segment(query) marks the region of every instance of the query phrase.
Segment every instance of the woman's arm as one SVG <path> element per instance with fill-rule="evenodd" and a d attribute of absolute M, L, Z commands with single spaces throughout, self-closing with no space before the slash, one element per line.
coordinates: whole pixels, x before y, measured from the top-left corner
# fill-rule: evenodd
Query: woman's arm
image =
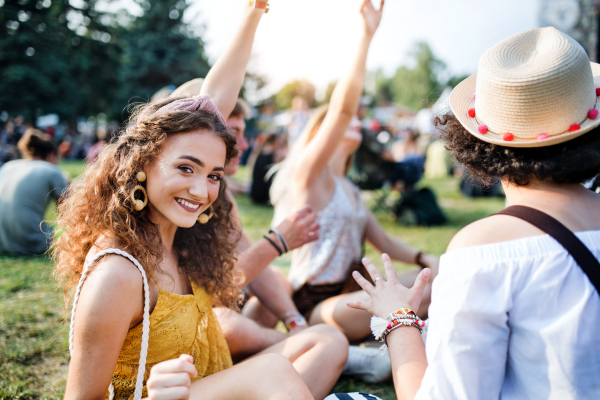
<path fill-rule="evenodd" d="M 100 261 L 83 285 L 76 311 L 74 329 L 74 346 L 68 374 L 65 399 L 104 399 L 113 375 L 119 354 L 128 331 L 133 326 L 142 320 L 144 299 L 142 278 L 138 269 L 129 261 L 120 256 L 110 255 Z"/>
<path fill-rule="evenodd" d="M 387 342 L 390 352 L 396 393 L 399 400 L 414 399 L 466 399 L 499 398 L 506 372 L 510 329 L 508 325 L 508 316 L 515 297 L 508 286 L 514 283 L 507 265 L 500 263 L 498 268 L 481 260 L 470 259 L 463 254 L 449 259 L 444 266 L 452 272 L 438 276 L 435 291 L 435 298 L 430 308 L 429 330 L 427 337 L 427 357 L 425 357 L 425 347 L 417 329 L 410 326 L 401 326 L 387 335 Z M 369 311 L 376 316 L 384 318 L 399 308 L 407 307 L 415 310 L 419 307 L 423 291 L 431 275 L 430 269 L 423 269 L 411 290 L 401 285 L 389 257 L 383 254 L 382 258 L 387 279 L 376 279 L 382 275 L 369 260 L 365 259 L 364 264 L 372 278 L 377 280 L 374 287 L 357 272 L 353 274 L 359 284 L 370 296 L 369 301 L 348 303 L 348 306 Z"/>
<path fill-rule="evenodd" d="M 390 236 L 379 223 L 371 211 L 368 211 L 368 216 L 365 236 L 367 241 L 376 249 L 380 252 L 388 254 L 391 259 L 410 264 L 417 264 L 416 257 L 420 250 L 416 249 L 397 238 Z M 422 263 L 433 270 L 434 275 L 438 273 L 439 259 L 433 255 L 427 254 L 422 254 L 421 259 Z"/>
<path fill-rule="evenodd" d="M 363 88 L 366 71 L 366 61 L 369 48 L 373 37 L 380 23 L 385 0 L 381 0 L 380 10 L 375 10 L 370 0 L 364 0 L 361 9 L 363 20 L 363 30 L 355 57 L 349 69 L 336 86 L 333 93 L 327 114 L 315 137 L 302 152 L 300 164 L 302 168 L 297 168 L 296 177 L 300 185 L 307 186 L 317 178 L 325 167 L 341 141 L 352 119 L 356 114 Z"/>
<path fill-rule="evenodd" d="M 241 88 L 250 56 L 257 27 L 265 10 L 245 6 L 242 22 L 232 42 L 225 52 L 213 66 L 208 73 L 202 86 L 200 95 L 209 95 L 211 99 L 225 118 L 227 119 L 233 110 Z"/>

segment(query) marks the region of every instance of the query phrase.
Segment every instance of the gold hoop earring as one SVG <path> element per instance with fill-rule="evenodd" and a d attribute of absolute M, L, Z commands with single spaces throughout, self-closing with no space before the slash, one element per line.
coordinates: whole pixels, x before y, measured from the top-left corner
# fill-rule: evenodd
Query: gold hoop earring
<path fill-rule="evenodd" d="M 214 214 L 212 204 L 209 209 L 210 211 L 208 215 L 203 213 L 202 215 L 201 213 L 197 219 L 200 224 L 205 224 L 212 218 Z"/>
<path fill-rule="evenodd" d="M 134 204 L 134 208 L 138 211 L 140 211 L 145 208 L 148 202 L 148 197 L 145 188 L 140 185 L 136 185 L 132 191 L 131 190 L 130 196 Z M 135 197 L 135 193 L 138 189 L 139 190 L 144 193 L 144 200 L 136 199 Z"/>

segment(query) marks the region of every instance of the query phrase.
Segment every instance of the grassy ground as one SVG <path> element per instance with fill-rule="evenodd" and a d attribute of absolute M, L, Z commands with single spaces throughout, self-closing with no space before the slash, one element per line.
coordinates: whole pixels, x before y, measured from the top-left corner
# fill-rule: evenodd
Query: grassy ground
<path fill-rule="evenodd" d="M 47 257 L 34 257 L 24 258 L 0 256 L 0 399 L 62 399 L 68 362 L 68 326 L 63 322 L 64 308 L 61 293 L 52 280 L 52 263 Z M 424 181 L 421 185 L 433 188 L 437 194 L 441 205 L 449 218 L 449 223 L 442 227 L 425 228 L 400 226 L 390 219 L 389 215 L 382 211 L 376 212 L 377 217 L 388 232 L 425 251 L 441 255 L 452 237 L 460 228 L 473 221 L 486 216 L 503 208 L 503 199 L 465 199 L 458 191 L 458 181 L 452 178 L 438 180 Z M 253 205 L 247 198 L 237 197 L 244 226 L 252 239 L 258 240 L 268 228 L 272 215 L 272 208 Z M 342 378 L 334 389 L 340 392 L 360 391 L 374 394 L 386 399 L 395 399 L 392 384 L 368 385 Z M 63 162 L 60 167 L 72 177 L 79 175 L 85 166 L 79 162 Z M 290 260 L 288 256 L 279 258 L 274 264 L 286 271 Z M 367 248 L 367 255 L 378 260 L 378 255 L 371 249 Z M 46 217 L 51 220 L 56 214 L 51 206 Z M 397 263 L 397 270 L 404 270 L 411 267 Z M 366 193 L 365 197 L 373 197 L 373 193 Z"/>

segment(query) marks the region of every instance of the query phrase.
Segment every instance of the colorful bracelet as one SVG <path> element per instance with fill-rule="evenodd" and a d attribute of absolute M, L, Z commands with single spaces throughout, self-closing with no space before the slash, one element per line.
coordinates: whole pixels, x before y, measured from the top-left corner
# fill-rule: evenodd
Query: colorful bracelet
<path fill-rule="evenodd" d="M 375 338 L 383 343 L 383 344 L 380 348 L 384 354 L 388 354 L 386 339 L 387 335 L 393 330 L 401 326 L 412 326 L 418 329 L 421 335 L 426 324 L 416 315 L 412 309 L 408 308 L 402 308 L 394 312 L 384 319 L 374 316 L 371 319 L 371 329 Z"/>
<path fill-rule="evenodd" d="M 286 328 L 288 332 L 292 329 L 299 326 L 304 326 L 308 325 L 306 319 L 302 316 L 298 317 L 295 317 L 285 324 Z"/>
<path fill-rule="evenodd" d="M 249 0 L 249 4 L 248 2 L 249 7 L 257 8 L 261 9 L 265 9 L 265 14 L 269 12 L 270 7 L 268 1 L 253 0 Z"/>

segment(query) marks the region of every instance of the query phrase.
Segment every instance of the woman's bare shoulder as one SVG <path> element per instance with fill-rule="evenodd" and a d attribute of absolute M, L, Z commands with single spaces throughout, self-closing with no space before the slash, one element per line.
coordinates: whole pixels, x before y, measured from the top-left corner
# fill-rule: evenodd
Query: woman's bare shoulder
<path fill-rule="evenodd" d="M 461 229 L 453 238 L 448 246 L 447 251 L 468 247 L 489 244 L 502 242 L 545 234 L 537 228 L 525 221 L 513 217 L 502 215 L 495 215 L 474 222 Z"/>

